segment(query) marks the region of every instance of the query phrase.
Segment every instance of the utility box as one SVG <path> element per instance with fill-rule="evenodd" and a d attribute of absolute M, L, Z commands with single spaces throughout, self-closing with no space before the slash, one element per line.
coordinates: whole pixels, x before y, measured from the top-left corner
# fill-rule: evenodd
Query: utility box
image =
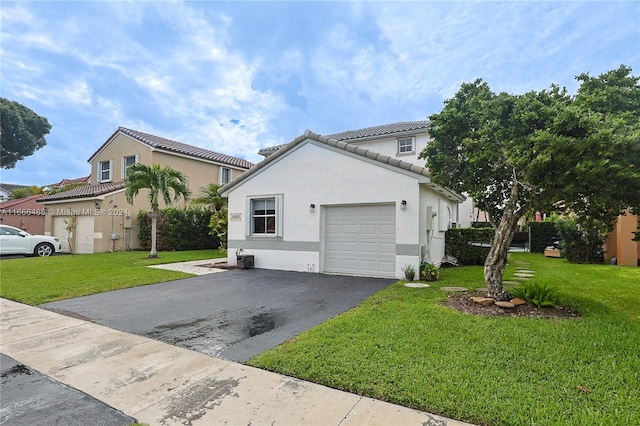
<path fill-rule="evenodd" d="M 238 255 L 237 258 L 237 264 L 238 268 L 243 269 L 249 269 L 254 268 L 254 255 Z"/>

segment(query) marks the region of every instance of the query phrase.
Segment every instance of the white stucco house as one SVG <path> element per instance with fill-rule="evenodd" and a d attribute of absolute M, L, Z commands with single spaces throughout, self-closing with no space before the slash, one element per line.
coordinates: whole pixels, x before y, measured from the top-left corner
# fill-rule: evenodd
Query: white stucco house
<path fill-rule="evenodd" d="M 422 127 L 425 122 L 405 122 L 381 127 L 378 150 L 388 149 L 389 141 L 396 147 L 383 154 L 375 150 L 373 146 L 342 141 L 308 131 L 284 146 L 274 147 L 265 160 L 221 188 L 219 193 L 228 198 L 229 215 L 228 232 L 228 262 L 235 265 L 237 254 L 253 255 L 256 268 L 394 278 L 404 278 L 403 267 L 410 264 L 416 267 L 424 260 L 439 264 L 444 255 L 444 237 L 446 229 L 458 223 L 458 204 L 465 202 L 465 197 L 432 182 L 426 168 L 414 163 L 421 149 L 415 132 L 427 133 Z M 361 129 L 370 134 L 373 128 Z M 419 129 L 409 129 L 419 123 Z"/>

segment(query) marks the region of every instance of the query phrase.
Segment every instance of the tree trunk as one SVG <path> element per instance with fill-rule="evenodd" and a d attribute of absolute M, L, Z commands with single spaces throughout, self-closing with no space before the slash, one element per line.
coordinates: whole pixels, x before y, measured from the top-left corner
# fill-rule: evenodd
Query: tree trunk
<path fill-rule="evenodd" d="M 518 194 L 517 184 L 514 184 L 510 197 L 505 208 L 501 219 L 495 231 L 495 235 L 491 247 L 484 264 L 484 276 L 488 291 L 488 297 L 501 301 L 511 301 L 511 295 L 503 288 L 502 281 L 507 262 L 508 249 L 513 238 L 519 216 L 514 213 Z"/>
<path fill-rule="evenodd" d="M 151 250 L 149 256 L 149 258 L 156 258 L 158 257 L 157 250 L 156 236 L 157 224 L 157 208 L 153 208 L 152 210 L 151 233 Z"/>

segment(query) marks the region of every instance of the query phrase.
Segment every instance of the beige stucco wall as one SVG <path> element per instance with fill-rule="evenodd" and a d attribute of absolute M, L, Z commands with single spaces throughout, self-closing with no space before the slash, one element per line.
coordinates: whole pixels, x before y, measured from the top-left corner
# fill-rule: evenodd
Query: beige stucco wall
<path fill-rule="evenodd" d="M 604 247 L 606 254 L 606 260 L 617 257 L 617 264 L 621 266 L 637 266 L 640 258 L 640 242 L 632 241 L 634 237 L 633 232 L 638 232 L 638 216 L 630 214 L 620 216 L 613 232 L 609 235 Z"/>
<path fill-rule="evenodd" d="M 42 235 L 45 231 L 45 220 L 44 215 L 30 215 L 8 214 L 0 214 L 0 221 L 2 224 L 12 226 L 21 229 L 34 235 Z"/>
<path fill-rule="evenodd" d="M 131 204 L 127 204 L 123 189 L 109 194 L 84 198 L 80 200 L 50 202 L 45 204 L 48 211 L 44 219 L 44 233 L 67 239 L 67 235 L 59 236 L 54 234 L 54 221 L 56 217 L 70 218 L 72 216 L 92 216 L 94 228 L 94 253 L 140 249 L 137 218 L 139 210 L 150 210 L 147 190 L 141 190 Z M 123 182 L 123 158 L 136 155 L 141 164 L 169 166 L 184 173 L 187 177 L 193 198 L 201 196 L 201 188 L 213 183 L 219 183 L 220 173 L 220 165 L 214 163 L 155 150 L 124 134 L 117 134 L 91 161 L 91 182 L 100 183 L 98 172 L 98 164 L 103 161 L 112 160 L 112 182 Z M 232 170 L 232 178 L 239 176 L 245 170 L 223 165 Z M 187 204 L 181 199 L 172 206 L 183 207 Z M 72 235 L 71 245 L 74 249 L 77 242 Z M 119 239 L 111 240 L 111 234 L 119 235 Z M 167 207 L 161 199 L 160 208 Z"/>

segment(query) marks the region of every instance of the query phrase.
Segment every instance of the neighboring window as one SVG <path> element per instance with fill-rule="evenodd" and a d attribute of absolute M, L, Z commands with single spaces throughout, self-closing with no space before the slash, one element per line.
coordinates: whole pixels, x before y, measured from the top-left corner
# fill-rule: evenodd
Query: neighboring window
<path fill-rule="evenodd" d="M 226 184 L 231 181 L 232 172 L 230 168 L 221 167 L 220 170 L 220 184 L 222 185 Z"/>
<path fill-rule="evenodd" d="M 415 153 L 414 142 L 414 138 L 403 138 L 397 140 L 397 153 L 400 154 L 411 154 Z"/>
<path fill-rule="evenodd" d="M 138 155 L 135 155 L 131 156 L 123 157 L 122 166 L 122 178 L 125 178 L 127 173 L 127 168 L 132 165 L 138 162 Z"/>
<path fill-rule="evenodd" d="M 104 182 L 111 181 L 112 179 L 112 160 L 108 160 L 106 161 L 102 161 L 98 163 L 98 178 L 100 182 Z"/>

